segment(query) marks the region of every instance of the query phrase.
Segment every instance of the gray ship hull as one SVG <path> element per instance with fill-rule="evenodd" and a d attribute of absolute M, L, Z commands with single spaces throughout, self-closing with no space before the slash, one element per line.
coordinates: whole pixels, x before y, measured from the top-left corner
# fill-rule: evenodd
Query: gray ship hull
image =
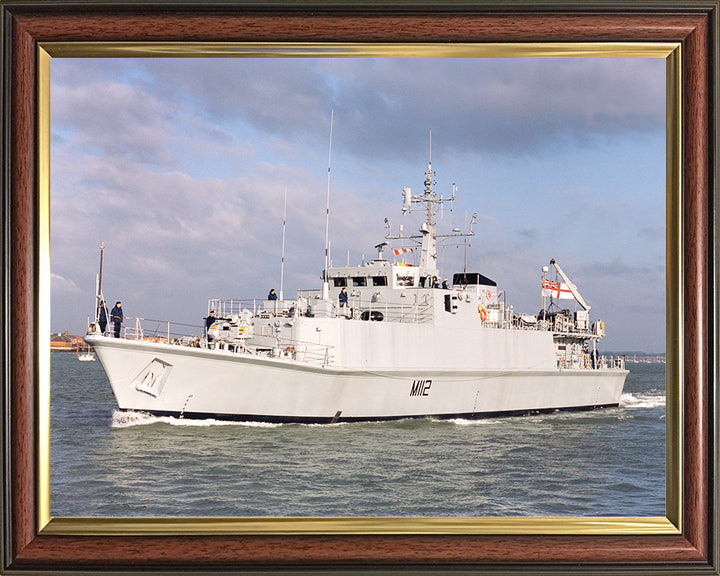
<path fill-rule="evenodd" d="M 107 373 L 120 409 L 186 417 L 252 421 L 325 423 L 349 421 L 366 421 L 424 417 L 471 419 L 563 410 L 584 410 L 618 405 L 627 370 L 613 368 L 601 370 L 565 369 L 459 369 L 423 367 L 394 369 L 342 368 L 304 365 L 290 358 L 257 357 L 223 350 L 214 350 L 135 340 L 115 339 L 95 335 L 88 337 Z"/>

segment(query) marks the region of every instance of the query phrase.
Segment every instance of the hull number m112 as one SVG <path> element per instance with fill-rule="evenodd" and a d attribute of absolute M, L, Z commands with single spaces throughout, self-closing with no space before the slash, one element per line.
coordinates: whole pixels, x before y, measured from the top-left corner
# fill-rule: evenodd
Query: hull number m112
<path fill-rule="evenodd" d="M 429 390 L 432 384 L 432 379 L 426 379 L 424 380 L 413 380 L 412 386 L 410 392 L 410 396 L 429 396 Z"/>

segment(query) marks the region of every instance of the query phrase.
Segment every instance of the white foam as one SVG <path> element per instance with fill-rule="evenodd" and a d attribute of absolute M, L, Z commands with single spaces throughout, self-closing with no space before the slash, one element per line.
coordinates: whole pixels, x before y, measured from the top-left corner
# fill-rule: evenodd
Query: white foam
<path fill-rule="evenodd" d="M 438 422 L 446 422 L 454 424 L 460 426 L 470 426 L 491 425 L 499 423 L 499 419 L 474 419 L 452 418 L 454 419 L 440 420 L 432 420 Z"/>
<path fill-rule="evenodd" d="M 113 413 L 111 427 L 116 428 L 123 428 L 160 423 L 176 426 L 190 426 L 197 427 L 220 426 L 272 427 L 281 426 L 282 424 L 263 422 L 245 422 L 227 421 L 212 419 L 186 419 L 177 417 L 165 416 L 156 416 L 144 412 L 115 410 Z"/>
<path fill-rule="evenodd" d="M 650 394 L 637 394 L 625 393 L 621 395 L 620 403 L 620 407 L 632 409 L 639 408 L 653 408 L 664 407 L 666 404 L 666 399 L 664 395 Z"/>

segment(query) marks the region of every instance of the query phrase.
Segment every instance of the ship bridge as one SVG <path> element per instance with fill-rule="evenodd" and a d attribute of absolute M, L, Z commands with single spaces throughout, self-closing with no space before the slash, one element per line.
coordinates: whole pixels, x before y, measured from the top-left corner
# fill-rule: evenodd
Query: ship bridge
<path fill-rule="evenodd" d="M 391 264 L 386 261 L 375 261 L 359 267 L 331 268 L 329 274 L 330 288 L 339 292 L 342 288 L 350 289 L 379 288 L 384 287 L 395 290 L 415 287 L 430 288 L 436 283 L 441 282 L 436 269 L 424 269 L 417 266 L 399 263 Z"/>

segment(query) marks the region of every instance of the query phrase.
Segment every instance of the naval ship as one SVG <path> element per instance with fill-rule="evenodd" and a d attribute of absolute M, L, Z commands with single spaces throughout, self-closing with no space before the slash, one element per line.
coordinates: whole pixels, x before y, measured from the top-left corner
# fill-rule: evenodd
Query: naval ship
<path fill-rule="evenodd" d="M 403 187 L 403 213 L 421 210 L 425 217 L 415 235 L 392 234 L 387 218 L 385 240 L 376 246 L 378 257 L 359 266 L 335 267 L 326 263 L 319 289 L 298 291 L 295 300 L 210 300 L 208 307 L 218 318 L 202 334 L 177 336 L 168 325 L 166 334 L 149 333 L 138 319 L 119 339 L 102 334 L 96 317 L 84 340 L 93 347 L 106 373 L 120 409 L 186 418 L 276 422 L 327 423 L 386 420 L 423 417 L 474 419 L 567 410 L 585 410 L 618 406 L 626 377 L 624 358 L 598 355 L 597 343 L 606 334 L 603 320 L 590 321 L 590 306 L 556 261 L 551 259 L 538 276 L 542 309 L 536 314 L 515 312 L 494 280 L 478 272 L 457 272 L 450 282 L 439 284 L 438 246 L 473 235 L 474 216 L 467 230 L 438 234 L 436 217 L 444 202 L 455 200 L 455 192 L 444 198 L 435 191 L 435 175 L 429 162 L 421 195 Z M 406 254 L 413 251 L 417 265 L 405 264 Z M 101 283 L 97 283 L 97 303 L 103 302 Z"/>

